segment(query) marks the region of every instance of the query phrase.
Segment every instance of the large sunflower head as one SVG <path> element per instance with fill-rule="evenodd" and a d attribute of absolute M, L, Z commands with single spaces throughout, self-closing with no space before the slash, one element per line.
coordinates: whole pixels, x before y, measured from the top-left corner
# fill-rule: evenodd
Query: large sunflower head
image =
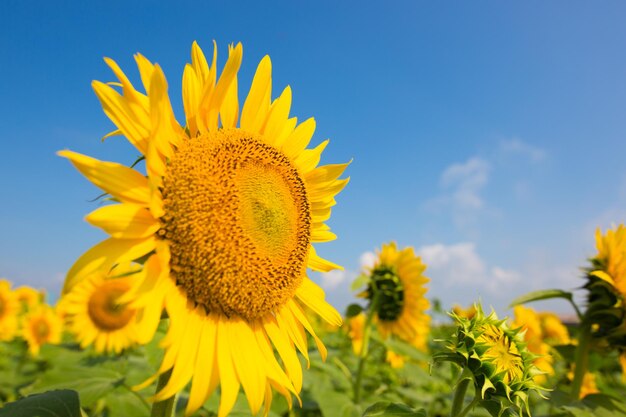
<path fill-rule="evenodd" d="M 56 344 L 60 343 L 63 329 L 63 323 L 61 318 L 57 316 L 55 310 L 46 304 L 43 304 L 28 313 L 24 318 L 22 334 L 28 345 L 29 351 L 32 355 L 38 355 L 41 347 L 45 344 Z"/>
<path fill-rule="evenodd" d="M 596 235 L 596 244 L 598 252 L 596 256 L 591 259 L 591 265 L 587 270 L 587 280 L 585 287 L 588 291 L 588 306 L 583 319 L 584 323 L 593 329 L 592 335 L 598 340 L 612 348 L 616 348 L 621 352 L 626 351 L 626 235 L 626 228 L 623 224 L 616 228 L 608 230 L 604 236 L 598 228 Z"/>
<path fill-rule="evenodd" d="M 474 317 L 469 319 L 450 313 L 456 324 L 456 331 L 447 341 L 447 351 L 439 352 L 433 356 L 436 362 L 450 361 L 462 367 L 461 378 L 469 378 L 473 381 L 476 391 L 482 400 L 497 404 L 501 412 L 505 409 L 516 409 L 520 414 L 524 409 L 529 415 L 528 396 L 530 391 L 540 390 L 533 378 L 539 371 L 533 363 L 536 356 L 529 351 L 523 339 L 522 328 L 510 329 L 505 320 L 499 320 L 494 311 L 487 316 L 478 304 Z"/>
<path fill-rule="evenodd" d="M 399 251 L 394 242 L 387 244 L 383 244 L 375 264 L 367 273 L 367 289 L 360 295 L 367 299 L 369 303 L 367 308 L 375 310 L 374 318 L 380 333 L 384 337 L 394 334 L 410 343 L 419 335 L 427 334 L 431 317 L 424 312 L 429 308 L 429 301 L 424 297 L 427 290 L 425 284 L 430 280 L 422 274 L 427 267 L 409 246 Z"/>
<path fill-rule="evenodd" d="M 11 289 L 11 284 L 8 280 L 0 279 L 0 341 L 8 341 L 13 339 L 17 331 L 18 325 L 18 316 L 20 309 L 19 301 Z"/>
<path fill-rule="evenodd" d="M 341 323 L 340 315 L 324 300 L 324 292 L 305 275 L 306 268 L 326 272 L 339 267 L 317 255 L 311 244 L 333 240 L 335 236 L 326 224 L 337 195 L 349 180 L 339 178 L 348 164 L 317 166 L 328 140 L 311 149 L 307 149 L 316 126 L 313 118 L 298 124 L 296 117 L 289 117 L 292 95 L 289 86 L 273 101 L 270 57 L 264 57 L 258 66 L 247 96 L 240 108 L 237 75 L 242 59 L 242 44 L 228 47 L 228 60 L 218 76 L 216 47 L 210 65 L 199 46 L 193 43 L 191 63 L 184 68 L 182 86 L 185 121 L 177 122 L 169 100 L 166 80 L 161 68 L 141 55 L 135 56 L 145 92 L 138 91 L 114 61 L 106 60 L 120 82 L 113 85 L 96 81 L 92 84 L 105 112 L 118 128 L 111 135 L 124 135 L 145 158 L 145 173 L 114 162 L 105 162 L 70 151 L 61 152 L 79 171 L 119 203 L 98 208 L 86 220 L 111 236 L 84 254 L 67 273 L 65 292 L 96 271 L 107 271 L 117 263 L 142 259 L 142 274 L 136 274 L 132 294 L 125 298 L 133 309 L 145 308 L 145 328 L 154 329 L 164 306 L 171 321 L 164 343 L 166 354 L 158 375 L 173 370 L 167 384 L 154 398 L 158 401 L 169 397 L 192 381 L 187 413 L 197 410 L 214 390 L 221 384 L 220 417 L 228 414 L 242 386 L 254 414 L 264 405 L 268 411 L 273 387 L 291 402 L 291 394 L 300 392 L 303 371 L 295 353 L 296 348 L 308 358 L 306 330 L 312 333 L 323 355 L 325 351 L 302 310 L 304 304 L 335 326 Z M 273 344 L 283 362 L 281 367 L 271 348 Z"/>
<path fill-rule="evenodd" d="M 141 340 L 142 329 L 137 310 L 126 304 L 120 302 L 120 298 L 129 292 L 133 284 L 133 273 L 137 272 L 135 268 L 128 264 L 119 265 L 107 274 L 100 272 L 95 272 L 89 277 L 76 284 L 59 302 L 68 331 L 73 334 L 82 348 L 93 345 L 96 352 L 100 353 L 111 352 L 117 353 Z"/>

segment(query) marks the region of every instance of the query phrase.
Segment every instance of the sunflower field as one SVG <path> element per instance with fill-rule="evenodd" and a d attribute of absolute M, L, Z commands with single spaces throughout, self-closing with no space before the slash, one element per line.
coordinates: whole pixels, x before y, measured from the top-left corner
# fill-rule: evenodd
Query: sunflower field
<path fill-rule="evenodd" d="M 336 238 L 327 223 L 341 191 L 348 185 L 349 162 L 325 165 L 321 162 L 328 140 L 309 148 L 317 124 L 313 118 L 302 121 L 290 115 L 293 94 L 288 86 L 276 94 L 272 85 L 272 62 L 268 55 L 260 59 L 250 87 L 237 84 L 244 51 L 241 44 L 228 46 L 226 64 L 218 71 L 216 45 L 207 57 L 195 41 L 182 76 L 184 120 L 177 120 L 168 93 L 168 81 L 161 67 L 139 53 L 134 57 L 142 85 L 135 86 L 114 60 L 105 60 L 115 79 L 91 84 L 113 128 L 109 135 L 130 142 L 139 155 L 132 167 L 66 150 L 57 152 L 102 193 L 97 208 L 87 215 L 85 221 L 107 233 L 107 238 L 84 252 L 67 271 L 60 298 L 50 305 L 43 291 L 0 280 L 0 417 L 269 416 L 273 417 L 446 416 L 517 416 L 626 417 L 626 227 L 619 225 L 595 235 L 597 253 L 587 262 L 583 274 L 584 306 L 571 293 L 557 288 L 530 293 L 511 300 L 514 316 L 504 317 L 473 299 L 463 306 L 445 306 L 429 296 L 428 267 L 411 247 L 401 247 L 393 242 L 382 242 L 372 265 L 363 269 L 352 285 L 354 300 L 345 311 L 336 311 L 309 272 L 329 272 L 342 267 L 316 253 L 315 246 Z M 553 312 L 534 310 L 545 299 L 560 299 L 571 308 L 573 319 L 565 323 Z"/>

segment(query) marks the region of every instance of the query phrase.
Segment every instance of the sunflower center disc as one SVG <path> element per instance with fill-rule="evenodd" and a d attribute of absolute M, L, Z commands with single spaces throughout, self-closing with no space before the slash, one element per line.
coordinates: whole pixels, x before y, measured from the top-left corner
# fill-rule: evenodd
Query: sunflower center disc
<path fill-rule="evenodd" d="M 382 264 L 372 272 L 370 279 L 370 283 L 368 287 L 368 299 L 373 300 L 375 295 L 379 295 L 376 308 L 378 317 L 381 321 L 396 321 L 402 312 L 404 304 L 404 287 L 402 282 L 393 269 Z"/>
<path fill-rule="evenodd" d="M 209 312 L 240 317 L 250 321 L 265 316 L 292 298 L 303 277 L 310 242 L 311 216 L 304 182 L 288 157 L 273 147 L 262 142 L 260 137 L 240 130 L 230 129 L 184 140 L 171 159 L 164 180 L 163 192 L 165 214 L 162 218 L 163 228 L 160 234 L 169 241 L 171 254 L 171 275 L 185 292 L 189 299 Z"/>
<path fill-rule="evenodd" d="M 46 341 L 50 333 L 50 328 L 48 322 L 44 319 L 38 319 L 34 324 L 33 328 L 36 340 L 40 343 Z"/>
<path fill-rule="evenodd" d="M 131 288 L 128 283 L 122 280 L 110 280 L 104 282 L 91 296 L 88 302 L 88 314 L 95 325 L 102 330 L 111 332 L 125 327 L 134 315 L 135 311 L 127 306 L 117 303 L 117 299 Z"/>

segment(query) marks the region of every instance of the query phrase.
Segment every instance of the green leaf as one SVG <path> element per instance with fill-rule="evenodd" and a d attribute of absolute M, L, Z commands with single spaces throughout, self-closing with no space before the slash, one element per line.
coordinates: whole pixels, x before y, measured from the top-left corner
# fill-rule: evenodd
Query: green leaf
<path fill-rule="evenodd" d="M 589 394 L 582 400 L 563 407 L 561 408 L 566 411 L 573 417 L 622 417 L 626 415 L 626 403 L 608 395 L 600 394 Z"/>
<path fill-rule="evenodd" d="M 531 292 L 516 298 L 510 303 L 509 308 L 513 307 L 517 305 L 524 304 L 535 301 L 544 300 L 555 298 L 562 298 L 566 299 L 571 302 L 573 301 L 573 294 L 569 292 L 558 289 L 549 289 L 547 290 L 540 290 Z"/>
<path fill-rule="evenodd" d="M 351 318 L 356 316 L 360 314 L 363 310 L 362 306 L 358 304 L 351 304 L 347 307 L 346 312 L 346 316 L 347 318 Z"/>
<path fill-rule="evenodd" d="M 353 281 L 350 287 L 351 291 L 356 291 L 364 287 L 369 283 L 370 279 L 369 275 L 361 274 Z"/>
<path fill-rule="evenodd" d="M 409 417 L 426 417 L 427 415 L 426 411 L 422 409 L 418 410 L 415 410 L 403 404 L 393 403 L 386 401 L 376 403 L 365 410 L 363 417 L 375 417 L 373 416 L 390 417 L 400 416 Z"/>
<path fill-rule="evenodd" d="M 0 411 L 0 417 L 81 417 L 81 412 L 78 394 L 74 391 L 70 390 L 55 390 L 39 394 L 30 395 L 15 402 L 7 404 Z"/>

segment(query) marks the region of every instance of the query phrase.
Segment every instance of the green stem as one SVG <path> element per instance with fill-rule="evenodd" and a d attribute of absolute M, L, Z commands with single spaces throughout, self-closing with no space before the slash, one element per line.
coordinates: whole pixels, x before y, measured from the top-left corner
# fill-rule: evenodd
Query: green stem
<path fill-rule="evenodd" d="M 591 327 L 583 323 L 581 329 L 578 344 L 575 355 L 575 369 L 574 378 L 572 384 L 572 394 L 573 398 L 578 399 L 580 394 L 582 383 L 588 367 L 591 336 Z"/>
<path fill-rule="evenodd" d="M 457 385 L 454 395 L 450 416 L 455 417 L 460 416 L 461 411 L 464 403 L 466 392 L 471 380 L 467 378 L 460 381 Z"/>
<path fill-rule="evenodd" d="M 140 402 L 149 410 L 151 409 L 151 405 L 147 402 L 145 398 L 136 391 L 132 389 L 133 388 L 129 386 L 125 383 L 121 383 L 123 387 L 128 390 L 128 392 L 137 397 Z"/>
<path fill-rule="evenodd" d="M 472 410 L 475 405 L 479 402 L 480 398 L 477 396 L 475 396 L 471 403 L 470 403 L 455 417 L 463 417 Z"/>
<path fill-rule="evenodd" d="M 175 406 L 176 400 L 176 394 L 164 400 L 153 403 L 151 412 L 150 417 L 172 417 Z M 170 370 L 160 375 L 157 384 L 156 393 L 160 392 L 166 385 L 172 373 L 172 368 Z"/>
<path fill-rule="evenodd" d="M 363 340 L 361 350 L 359 354 L 359 361 L 353 389 L 354 389 L 354 401 L 357 405 L 360 401 L 362 380 L 364 367 L 369 351 L 369 340 L 371 335 L 373 318 L 375 313 L 376 313 L 380 297 L 378 292 L 375 292 L 373 299 L 369 306 L 363 331 Z"/>

